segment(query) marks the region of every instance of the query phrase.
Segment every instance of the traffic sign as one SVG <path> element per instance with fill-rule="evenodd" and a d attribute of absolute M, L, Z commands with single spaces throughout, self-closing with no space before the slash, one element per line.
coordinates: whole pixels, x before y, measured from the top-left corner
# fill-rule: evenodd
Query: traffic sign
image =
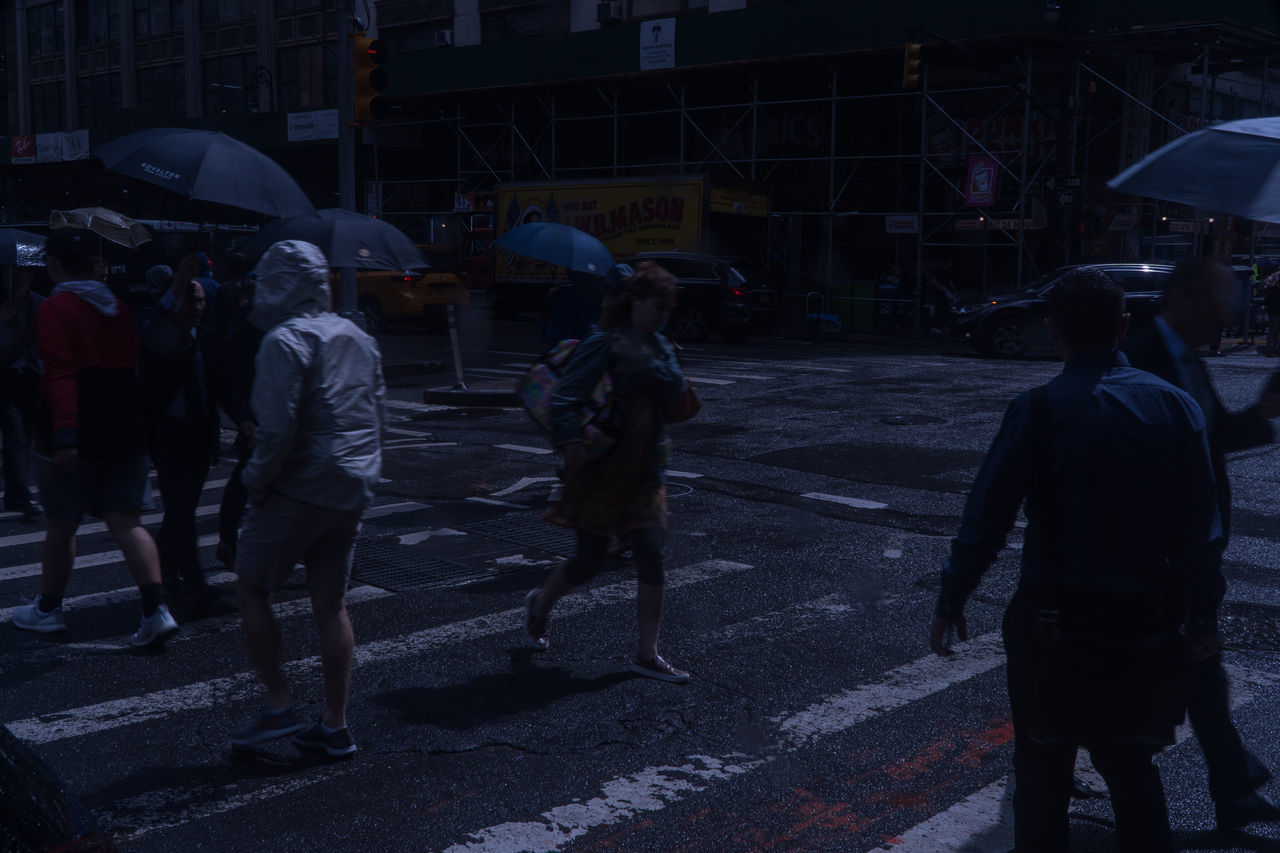
<path fill-rule="evenodd" d="M 1057 191 L 1081 189 L 1083 186 L 1083 178 L 1080 176 L 1056 176 L 1046 180 L 1045 185 L 1049 191 Z"/>
<path fill-rule="evenodd" d="M 1058 205 L 1064 207 L 1072 205 L 1075 201 L 1075 193 L 1071 192 L 1062 192 L 1058 194 Z"/>

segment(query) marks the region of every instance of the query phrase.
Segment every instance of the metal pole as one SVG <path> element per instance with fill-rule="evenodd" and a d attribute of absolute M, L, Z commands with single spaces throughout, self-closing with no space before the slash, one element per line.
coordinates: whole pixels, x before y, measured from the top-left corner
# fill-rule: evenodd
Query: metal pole
<path fill-rule="evenodd" d="M 1199 121 L 1198 129 L 1204 129 L 1206 121 L 1206 105 L 1208 77 L 1209 47 L 1206 46 L 1202 59 L 1201 91 Z M 1193 223 L 1192 256 L 1201 254 L 1200 206 L 1196 206 L 1193 210 Z"/>
<path fill-rule="evenodd" d="M 923 280 L 923 267 L 925 190 L 924 185 L 926 173 L 928 91 L 927 87 L 928 65 L 921 67 L 921 102 L 917 221 L 918 233 L 916 259 L 916 275 L 913 316 L 913 338 L 919 339 L 921 335 L 921 303 Z"/>
<path fill-rule="evenodd" d="M 451 303 L 448 307 L 448 317 L 452 354 L 455 371 L 456 383 L 452 390 L 468 390 L 464 380 L 461 351 L 457 327 L 456 310 L 456 305 Z"/>
<path fill-rule="evenodd" d="M 757 179 L 757 157 L 758 105 L 759 101 L 758 90 L 758 78 L 753 76 L 751 80 L 752 99 L 751 110 L 751 157 L 750 176 L 753 181 Z"/>
<path fill-rule="evenodd" d="M 1017 275 L 1016 280 L 1021 287 L 1023 280 L 1023 261 L 1026 248 L 1025 242 L 1026 224 L 1029 217 L 1025 208 L 1028 160 L 1029 156 L 1029 133 L 1031 102 L 1030 96 L 1032 81 L 1032 56 L 1028 55 L 1026 67 L 1026 97 L 1024 97 L 1024 111 L 1022 133 L 1021 169 L 1017 209 L 1021 226 L 1018 230 Z M 985 264 L 985 248 L 984 251 L 984 291 L 986 287 Z"/>
<path fill-rule="evenodd" d="M 339 207 L 355 211 L 355 129 L 352 123 L 354 116 L 354 76 L 352 36 L 353 32 L 352 11 L 350 1 L 341 6 L 341 18 L 338 30 L 339 156 Z M 356 270 L 351 267 L 339 268 L 340 276 L 338 307 L 340 313 L 354 312 L 357 307 L 357 289 Z"/>
<path fill-rule="evenodd" d="M 831 111 L 830 119 L 829 178 L 827 214 L 827 244 L 826 273 L 828 295 L 831 295 L 831 289 L 834 283 L 834 208 L 836 203 L 835 194 L 835 152 L 837 140 L 837 97 L 838 71 L 832 69 L 830 90 L 831 98 L 830 105 Z"/>

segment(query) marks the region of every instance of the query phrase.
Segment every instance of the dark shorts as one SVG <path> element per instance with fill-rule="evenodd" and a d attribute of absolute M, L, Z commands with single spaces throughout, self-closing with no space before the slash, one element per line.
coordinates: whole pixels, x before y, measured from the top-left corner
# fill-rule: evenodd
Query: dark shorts
<path fill-rule="evenodd" d="M 78 524 L 86 513 L 100 518 L 109 514 L 138 515 L 153 506 L 150 496 L 149 467 L 147 457 L 140 455 L 119 459 L 77 463 L 69 473 L 58 472 L 50 459 L 38 455 L 33 457 L 33 466 L 45 514 L 49 519 Z"/>
<path fill-rule="evenodd" d="M 241 581 L 272 593 L 283 586 L 294 568 L 300 562 L 305 565 L 308 587 L 314 591 L 335 594 L 344 594 L 349 582 L 355 542 L 364 510 L 335 510 L 302 503 L 274 491 L 262 507 L 251 507 L 239 540 L 235 570 Z"/>

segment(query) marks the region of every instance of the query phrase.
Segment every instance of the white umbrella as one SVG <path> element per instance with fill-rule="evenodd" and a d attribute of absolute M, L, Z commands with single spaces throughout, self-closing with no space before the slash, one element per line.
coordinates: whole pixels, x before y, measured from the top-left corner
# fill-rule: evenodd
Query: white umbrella
<path fill-rule="evenodd" d="M 1280 222 L 1280 116 L 1227 122 L 1188 134 L 1165 145 L 1108 182 L 1109 187 L 1118 191 L 1230 213 L 1254 220 Z"/>

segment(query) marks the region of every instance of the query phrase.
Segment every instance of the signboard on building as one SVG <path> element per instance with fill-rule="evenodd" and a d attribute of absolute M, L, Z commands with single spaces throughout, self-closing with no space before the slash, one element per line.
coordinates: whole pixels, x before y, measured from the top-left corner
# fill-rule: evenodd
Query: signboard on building
<path fill-rule="evenodd" d="M 60 162 L 84 159 L 89 158 L 89 130 L 76 130 L 78 131 L 44 133 L 35 135 L 36 162 L 43 163 Z"/>
<path fill-rule="evenodd" d="M 1004 218 L 1002 219 L 960 219 L 955 222 L 954 227 L 956 231 L 975 231 L 989 229 L 994 230 L 1001 229 L 1006 231 L 1019 230 L 1043 230 L 1047 226 L 1044 219 L 1026 219 Z"/>
<path fill-rule="evenodd" d="M 639 63 L 641 71 L 670 68 L 675 67 L 675 44 L 676 20 L 674 17 L 644 21 L 640 23 Z"/>
<path fill-rule="evenodd" d="M 731 213 L 760 217 L 768 217 L 768 197 L 765 193 L 714 187 L 709 192 L 709 207 L 712 212 Z"/>
<path fill-rule="evenodd" d="M 288 113 L 287 141 L 306 141 L 338 138 L 338 109 L 333 109 Z"/>
<path fill-rule="evenodd" d="M 896 214 L 894 215 L 886 215 L 885 219 L 886 233 L 893 234 L 918 234 L 919 230 L 918 217 L 914 214 Z"/>
<path fill-rule="evenodd" d="M 34 134 L 13 135 L 10 140 L 11 163 L 17 164 L 36 163 L 36 142 Z"/>
<path fill-rule="evenodd" d="M 969 157 L 968 175 L 965 187 L 965 205 L 971 207 L 989 207 L 995 203 L 997 190 L 996 186 L 999 164 L 995 159 L 986 155 L 974 154 Z"/>

